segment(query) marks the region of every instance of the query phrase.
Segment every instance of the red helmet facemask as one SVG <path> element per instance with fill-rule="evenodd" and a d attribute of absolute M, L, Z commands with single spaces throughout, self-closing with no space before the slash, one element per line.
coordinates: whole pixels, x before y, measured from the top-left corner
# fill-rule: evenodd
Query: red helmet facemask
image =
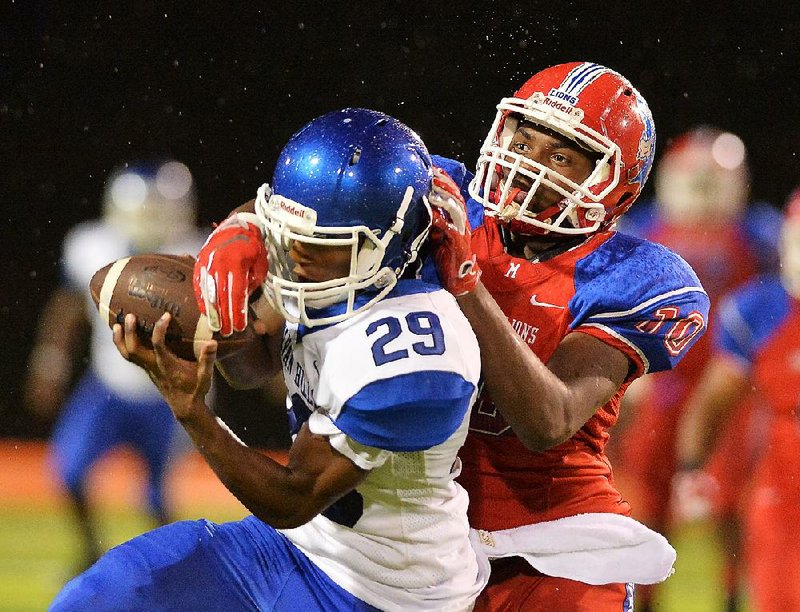
<path fill-rule="evenodd" d="M 515 231 L 526 234 L 586 235 L 611 226 L 633 203 L 639 194 L 651 168 L 655 149 L 655 128 L 649 108 L 639 93 L 624 77 L 605 67 L 590 63 L 571 63 L 552 67 L 535 74 L 512 97 L 501 100 L 496 118 L 482 147 L 474 179 L 469 186 L 470 195 L 484 205 L 488 215 L 495 216 Z M 580 183 L 572 181 L 555 170 L 512 150 L 509 146 L 521 120 L 553 131 L 571 140 L 597 160 L 588 177 Z M 544 210 L 535 210 L 536 192 L 543 187 L 561 195 L 560 201 Z M 519 184 L 531 186 L 526 191 Z"/>

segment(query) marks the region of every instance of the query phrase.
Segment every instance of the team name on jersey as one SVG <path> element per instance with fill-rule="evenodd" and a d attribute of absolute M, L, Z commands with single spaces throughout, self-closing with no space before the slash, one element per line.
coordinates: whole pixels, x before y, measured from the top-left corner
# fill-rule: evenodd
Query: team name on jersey
<path fill-rule="evenodd" d="M 281 347 L 281 359 L 284 372 L 284 377 L 287 382 L 291 381 L 296 389 L 308 406 L 312 407 L 316 406 L 315 399 L 315 390 L 311 384 L 303 366 L 294 357 L 293 352 L 295 345 L 295 338 L 296 332 L 287 327 L 284 331 Z"/>
<path fill-rule="evenodd" d="M 519 337 L 526 343 L 530 345 L 534 344 L 535 341 L 540 328 L 509 317 L 509 321 L 512 327 Z"/>
<path fill-rule="evenodd" d="M 291 377 L 297 390 L 309 406 L 315 406 L 314 395 L 315 395 L 315 391 L 312 387 L 303 367 L 299 362 L 295 362 L 294 373 L 288 372 Z"/>
<path fill-rule="evenodd" d="M 283 368 L 287 372 L 291 372 L 294 361 L 293 351 L 294 343 L 294 339 L 288 327 L 284 332 L 281 345 L 281 359 Z"/>

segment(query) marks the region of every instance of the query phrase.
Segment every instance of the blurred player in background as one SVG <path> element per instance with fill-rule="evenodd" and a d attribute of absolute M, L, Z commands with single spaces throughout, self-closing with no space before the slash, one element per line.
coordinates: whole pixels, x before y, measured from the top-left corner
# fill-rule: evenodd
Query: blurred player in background
<path fill-rule="evenodd" d="M 442 243 L 436 257 L 442 281 L 454 294 L 476 333 L 481 349 L 484 385 L 473 413 L 469 435 L 461 455 L 464 466 L 460 480 L 470 494 L 470 522 L 482 531 L 493 561 L 490 583 L 478 599 L 476 610 L 619 612 L 633 608 L 633 583 L 655 583 L 669 576 L 675 553 L 663 538 L 629 517 L 631 509 L 618 490 L 604 449 L 619 415 L 621 398 L 632 381 L 647 373 L 673 369 L 705 330 L 709 301 L 699 281 L 687 263 L 662 245 L 614 232 L 614 225 L 636 200 L 648 176 L 655 151 L 655 125 L 645 100 L 627 79 L 604 66 L 585 62 L 553 66 L 534 75 L 510 98 L 503 99 L 481 152 L 474 179 L 459 164 L 440 158 L 433 160 L 453 177 L 451 206 L 468 185 L 467 213 L 472 234 L 457 227 L 458 214 L 436 218 Z"/>
<path fill-rule="evenodd" d="M 761 276 L 730 294 L 720 305 L 713 335 L 715 342 L 712 355 L 702 376 L 688 401 L 679 436 L 679 459 L 683 465 L 706 468 L 721 432 L 725 431 L 726 422 L 735 416 L 738 404 L 755 388 L 756 416 L 763 429 L 763 437 L 759 439 L 757 465 L 749 469 L 753 482 L 746 508 L 743 539 L 751 603 L 755 612 L 800 610 L 800 535 L 796 525 L 800 509 L 800 321 L 800 188 L 787 201 L 780 243 L 781 274 Z M 704 481 L 702 471 L 681 474 L 687 484 Z"/>
<path fill-rule="evenodd" d="M 210 321 L 223 322 L 226 333 L 247 326 L 248 294 L 261 287 L 263 299 L 286 320 L 285 329 L 220 362 L 221 370 L 240 386 L 260 383 L 282 366 L 289 393 L 294 439 L 286 467 L 242 444 L 216 419 L 204 402 L 214 363 L 216 344 L 205 345 L 198 363 L 179 360 L 162 345 L 169 314 L 156 325 L 153 335 L 154 352 L 139 347 L 131 314 L 113 333 L 120 352 L 145 367 L 158 383 L 178 419 L 224 484 L 254 513 L 243 520 L 219 525 L 204 521 L 184 521 L 157 529 L 115 548 L 63 590 L 52 610 L 164 609 L 177 610 L 468 610 L 484 583 L 489 564 L 480 562 L 470 542 L 466 493 L 455 481 L 460 465 L 456 455 L 465 438 L 480 371 L 477 341 L 452 296 L 439 286 L 415 279 L 430 224 L 431 159 L 421 139 L 398 120 L 367 109 L 345 109 L 314 119 L 291 138 L 279 156 L 271 184 L 260 187 L 253 212 L 237 212 L 217 228 L 202 249 L 196 267 L 202 307 Z M 232 278 L 227 265 L 255 266 L 256 274 Z"/>
<path fill-rule="evenodd" d="M 655 201 L 638 207 L 620 221 L 620 230 L 666 245 L 686 260 L 696 272 L 711 299 L 713 328 L 716 302 L 723 294 L 761 272 L 774 269 L 777 264 L 777 238 L 781 215 L 766 203 L 748 206 L 750 177 L 744 144 L 737 135 L 712 127 L 704 126 L 689 130 L 671 142 L 655 169 Z M 617 472 L 636 502 L 633 515 L 660 533 L 667 533 L 671 523 L 671 491 L 676 465 L 677 426 L 685 407 L 685 401 L 696 386 L 709 357 L 711 344 L 709 335 L 702 338 L 675 369 L 638 380 L 626 402 L 625 419 L 610 452 L 618 455 Z M 735 609 L 738 586 L 738 505 L 747 477 L 749 409 L 744 401 L 730 423 L 714 472 L 716 477 L 715 513 L 726 553 L 725 558 L 724 581 L 729 610 Z M 637 610 L 648 611 L 653 594 L 651 587 L 642 587 L 637 592 Z M 678 509 L 684 517 L 698 509 Z"/>
<path fill-rule="evenodd" d="M 89 295 L 88 284 L 94 272 L 115 259 L 141 252 L 196 253 L 204 238 L 195 227 L 196 203 L 191 172 L 177 160 L 120 168 L 109 177 L 105 189 L 102 218 L 81 223 L 70 230 L 64 239 L 60 261 L 63 283 L 52 295 L 41 314 L 36 341 L 31 352 L 26 385 L 27 406 L 42 420 L 49 421 L 57 417 L 51 439 L 51 462 L 72 503 L 83 547 L 82 568 L 92 564 L 102 552 L 95 517 L 88 498 L 87 478 L 93 465 L 111 449 L 124 444 L 132 446 L 145 460 L 147 471 L 146 507 L 156 524 L 165 524 L 170 520 L 164 497 L 164 478 L 175 427 L 169 408 L 145 372 L 122 358 L 109 337 L 108 325 L 99 317 Z M 73 389 L 71 383 L 84 353 L 78 349 L 89 334 L 89 362 Z"/>

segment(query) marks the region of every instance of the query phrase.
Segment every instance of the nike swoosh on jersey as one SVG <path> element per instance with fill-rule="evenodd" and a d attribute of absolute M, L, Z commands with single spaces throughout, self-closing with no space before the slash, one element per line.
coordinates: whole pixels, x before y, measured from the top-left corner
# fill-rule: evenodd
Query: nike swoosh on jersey
<path fill-rule="evenodd" d="M 533 294 L 530 300 L 530 305 L 548 308 L 564 309 L 564 306 L 543 302 L 537 301 L 537 294 Z"/>

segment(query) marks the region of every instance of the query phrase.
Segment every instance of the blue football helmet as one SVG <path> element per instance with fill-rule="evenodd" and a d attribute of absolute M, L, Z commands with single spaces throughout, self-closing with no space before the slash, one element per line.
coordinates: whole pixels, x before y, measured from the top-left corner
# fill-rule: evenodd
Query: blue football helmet
<path fill-rule="evenodd" d="M 261 185 L 256 200 L 256 214 L 263 225 L 270 261 L 270 268 L 264 286 L 265 297 L 288 321 L 310 326 L 334 323 L 352 317 L 384 298 L 392 289 L 409 264 L 415 260 L 430 228 L 431 215 L 428 197 L 432 183 L 432 164 L 428 151 L 418 135 L 398 120 L 378 111 L 350 108 L 329 113 L 311 121 L 291 137 L 279 156 L 271 185 Z M 351 246 L 349 275 L 318 282 L 297 279 L 289 253 L 295 240 L 312 245 Z"/>

